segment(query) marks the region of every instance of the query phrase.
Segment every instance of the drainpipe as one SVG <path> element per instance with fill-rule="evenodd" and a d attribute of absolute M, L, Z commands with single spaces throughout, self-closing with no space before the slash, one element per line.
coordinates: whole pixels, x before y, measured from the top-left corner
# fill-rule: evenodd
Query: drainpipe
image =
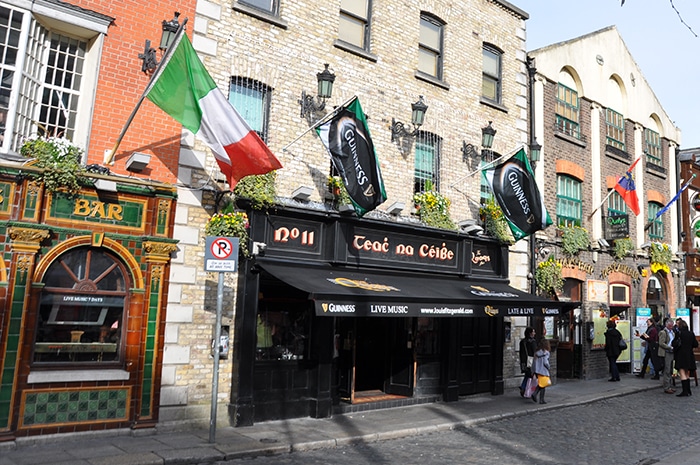
<path fill-rule="evenodd" d="M 535 142 L 535 122 L 534 99 L 534 88 L 536 68 L 534 58 L 527 56 L 526 63 L 528 75 L 528 106 L 529 128 L 529 143 L 530 151 Z M 536 270 L 536 239 L 535 232 L 529 236 L 530 262 L 530 292 L 534 295 L 536 292 L 535 272 Z M 535 170 L 535 162 L 531 160 L 533 171 Z"/>

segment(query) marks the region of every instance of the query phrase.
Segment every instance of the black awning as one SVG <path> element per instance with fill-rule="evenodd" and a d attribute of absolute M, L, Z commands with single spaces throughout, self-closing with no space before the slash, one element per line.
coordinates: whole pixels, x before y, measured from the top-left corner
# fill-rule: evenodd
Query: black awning
<path fill-rule="evenodd" d="M 514 288 L 503 282 L 497 282 L 431 275 L 423 273 L 400 273 L 387 271 L 291 264 L 260 260 L 259 265 L 268 273 L 294 287 L 310 294 L 310 298 L 315 302 L 316 314 L 320 316 L 434 317 L 533 316 L 554 316 L 560 313 L 561 303 L 541 298 Z"/>

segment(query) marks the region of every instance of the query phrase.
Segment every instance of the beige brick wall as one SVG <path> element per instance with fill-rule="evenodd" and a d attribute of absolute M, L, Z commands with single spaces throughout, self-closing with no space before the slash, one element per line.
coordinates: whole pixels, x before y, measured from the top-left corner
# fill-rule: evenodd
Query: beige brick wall
<path fill-rule="evenodd" d="M 303 89 L 315 95 L 316 75 L 327 62 L 336 76 L 333 95 L 327 103 L 330 109 L 357 94 L 366 114 L 385 182 L 389 200 L 378 209 L 382 210 L 397 200 L 412 206 L 414 158 L 412 145 L 405 150 L 391 142 L 390 120 L 410 121 L 412 104 L 422 94 L 429 107 L 423 129 L 443 138 L 441 157 L 441 191 L 452 200 L 452 218 L 457 221 L 478 216 L 480 174 L 469 176 L 474 170 L 474 161 L 463 162 L 462 142 L 480 145 L 481 129 L 491 120 L 497 131 L 494 149 L 504 155 L 527 141 L 527 77 L 525 67 L 524 19 L 491 0 L 405 2 L 400 0 L 374 1 L 370 53 L 376 57 L 376 62 L 336 47 L 339 9 L 338 2 L 281 0 L 280 20 L 287 23 L 284 28 L 231 9 L 231 2 L 198 1 L 193 42 L 213 78 L 226 94 L 232 75 L 253 79 L 272 87 L 268 144 L 285 167 L 278 172 L 277 195 L 288 198 L 300 184 L 315 188 L 312 200 L 322 201 L 331 160 L 317 137 L 310 131 L 286 149 L 282 150 L 310 127 L 300 116 L 299 98 Z M 214 180 L 222 178 L 207 148 L 187 134 L 183 140 L 207 155 L 201 161 L 188 150 L 187 166 L 180 166 L 180 181 L 190 187 L 181 189 L 177 225 L 201 230 L 198 244 L 181 243 L 170 282 L 180 290 L 175 305 L 192 307 L 191 321 L 168 321 L 169 345 L 189 348 L 189 360 L 165 359 L 163 391 L 172 402 L 162 408 L 161 421 L 206 420 L 211 394 L 212 361 L 209 348 L 216 308 L 216 276 L 203 271 L 204 224 L 213 210 L 210 188 L 225 188 Z M 444 60 L 444 83 L 442 87 L 416 78 L 420 12 L 426 11 L 445 21 Z M 490 43 L 503 50 L 502 109 L 480 103 L 482 72 L 482 44 Z M 231 364 L 223 360 L 220 366 L 219 401 L 223 407 L 230 397 Z M 225 325 L 233 322 L 235 275 L 226 274 Z M 527 272 L 520 257 L 510 271 L 523 275 L 515 281 L 522 283 Z M 513 248 L 524 252 L 523 244 Z M 194 283 L 187 278 L 194 271 Z"/>

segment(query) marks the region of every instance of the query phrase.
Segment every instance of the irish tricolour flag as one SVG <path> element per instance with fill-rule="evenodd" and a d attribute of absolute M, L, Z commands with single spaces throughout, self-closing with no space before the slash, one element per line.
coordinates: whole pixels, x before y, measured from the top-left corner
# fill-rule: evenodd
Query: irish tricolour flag
<path fill-rule="evenodd" d="M 231 189 L 245 176 L 257 174 L 264 174 L 282 167 L 279 161 L 257 134 L 250 127 L 220 91 L 197 55 L 187 35 L 182 32 L 179 39 L 171 45 L 174 49 L 165 60 L 146 91 L 146 97 L 189 130 L 205 141 L 213 153 L 221 170 L 227 178 Z"/>

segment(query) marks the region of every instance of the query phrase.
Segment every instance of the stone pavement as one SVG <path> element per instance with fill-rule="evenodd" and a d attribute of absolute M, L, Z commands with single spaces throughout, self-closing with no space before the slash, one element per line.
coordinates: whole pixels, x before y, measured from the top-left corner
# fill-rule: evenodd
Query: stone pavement
<path fill-rule="evenodd" d="M 622 396 L 649 389 L 662 389 L 657 382 L 638 378 L 628 374 L 619 382 L 609 383 L 606 379 L 592 380 L 559 380 L 557 384 L 547 389 L 547 405 L 541 405 L 520 397 L 515 387 L 501 396 L 481 395 L 471 396 L 454 403 L 432 403 L 338 415 L 328 419 L 303 418 L 291 420 L 263 422 L 250 427 L 217 427 L 214 443 L 209 443 L 209 428 L 182 430 L 155 429 L 151 430 L 117 430 L 24 438 L 11 442 L 0 443 L 0 465 L 150 465 L 215 463 L 234 459 L 315 449 L 326 449 L 358 443 L 366 443 L 444 430 L 547 410 L 588 403 L 605 398 Z M 697 465 L 700 461 L 700 441 L 662 460 L 665 465 Z"/>

